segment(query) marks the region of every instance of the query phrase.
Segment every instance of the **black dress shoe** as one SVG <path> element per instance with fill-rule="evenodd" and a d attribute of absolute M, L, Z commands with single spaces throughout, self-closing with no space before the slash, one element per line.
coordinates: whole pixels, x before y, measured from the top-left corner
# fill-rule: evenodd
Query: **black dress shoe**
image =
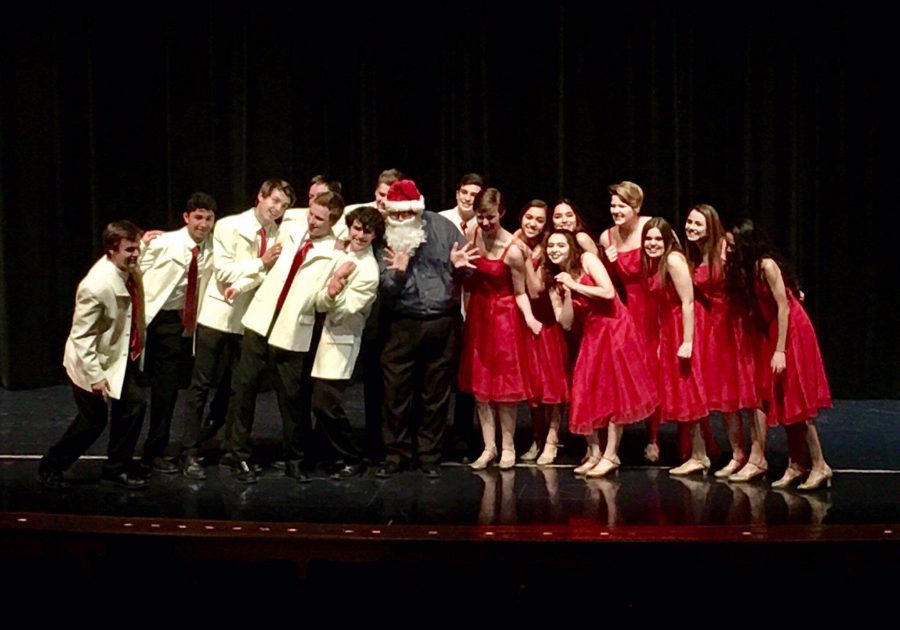
<path fill-rule="evenodd" d="M 285 461 L 284 474 L 298 482 L 305 483 L 312 481 L 312 479 L 306 470 L 304 470 L 302 461 Z"/>
<path fill-rule="evenodd" d="M 353 464 L 347 464 L 339 468 L 331 473 L 330 478 L 336 480 L 344 480 L 359 476 L 362 471 L 362 464 L 358 463 Z"/>
<path fill-rule="evenodd" d="M 179 472 L 179 468 L 174 462 L 167 458 L 161 457 L 155 457 L 148 463 L 153 471 L 160 474 L 176 474 Z"/>
<path fill-rule="evenodd" d="M 246 460 L 237 460 L 231 467 L 235 478 L 242 483 L 249 484 L 257 483 L 258 479 L 254 468 L 250 462 Z"/>
<path fill-rule="evenodd" d="M 153 470 L 152 466 L 148 463 L 142 460 L 133 462 L 128 465 L 129 472 L 134 476 L 143 479 L 148 479 L 152 476 Z"/>
<path fill-rule="evenodd" d="M 70 490 L 72 487 L 70 483 L 64 479 L 64 478 L 61 472 L 49 470 L 39 470 L 39 479 L 43 487 L 47 489 L 59 491 L 64 490 Z"/>
<path fill-rule="evenodd" d="M 441 477 L 441 466 L 437 463 L 423 463 L 419 466 L 421 470 L 427 478 L 436 479 Z"/>
<path fill-rule="evenodd" d="M 183 476 L 189 479 L 198 480 L 203 480 L 207 478 L 207 476 L 203 467 L 197 457 L 188 455 L 182 459 L 180 471 Z"/>
<path fill-rule="evenodd" d="M 142 489 L 147 487 L 147 480 L 137 475 L 133 472 L 128 470 L 120 470 L 116 471 L 103 471 L 101 474 L 101 481 L 125 489 Z"/>
<path fill-rule="evenodd" d="M 401 466 L 398 462 L 392 461 L 386 461 L 379 466 L 375 473 L 376 477 L 385 479 L 393 476 L 401 471 Z"/>

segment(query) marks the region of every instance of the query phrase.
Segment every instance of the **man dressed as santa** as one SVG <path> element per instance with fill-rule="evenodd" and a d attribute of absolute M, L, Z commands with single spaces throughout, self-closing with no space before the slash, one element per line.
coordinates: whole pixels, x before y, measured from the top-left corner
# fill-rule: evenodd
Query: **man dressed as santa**
<path fill-rule="evenodd" d="M 381 360 L 384 383 L 382 425 L 386 459 L 376 472 L 378 477 L 389 477 L 416 463 L 428 477 L 438 477 L 452 383 L 455 375 L 453 359 L 461 339 L 460 283 L 474 266 L 472 261 L 479 256 L 451 222 L 435 213 L 425 210 L 425 201 L 414 182 L 408 179 L 395 182 L 388 190 L 386 204 L 386 246 L 377 253 L 380 270 L 380 292 L 387 333 Z M 412 409 L 420 410 L 413 418 Z"/>

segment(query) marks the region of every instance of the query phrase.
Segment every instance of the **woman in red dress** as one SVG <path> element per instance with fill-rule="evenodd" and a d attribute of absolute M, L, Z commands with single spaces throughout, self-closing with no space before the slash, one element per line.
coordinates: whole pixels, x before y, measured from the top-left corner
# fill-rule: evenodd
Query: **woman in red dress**
<path fill-rule="evenodd" d="M 761 229 L 748 220 L 742 220 L 731 232 L 733 243 L 729 251 L 726 269 L 729 287 L 737 305 L 765 331 L 757 356 L 757 383 L 769 427 L 783 425 L 787 433 L 790 462 L 782 478 L 772 485 L 776 487 L 786 487 L 798 481 L 808 472 L 806 480 L 797 487 L 802 490 L 813 490 L 831 483 L 832 471 L 825 460 L 818 434 L 813 420 L 820 409 L 831 408 L 832 401 L 816 336 L 808 316 L 798 298 L 799 291 L 792 275 L 786 272 L 784 263 Z M 755 467 L 756 476 L 764 475 L 766 468 L 764 460 Z M 760 443 L 753 446 L 764 451 L 765 433 L 756 437 Z"/>
<path fill-rule="evenodd" d="M 731 307 L 726 295 L 725 270 L 726 241 L 725 232 L 716 210 L 706 203 L 693 206 L 687 217 L 685 227 L 687 259 L 692 269 L 695 293 L 695 304 L 704 310 L 703 324 L 697 335 L 703 339 L 703 350 L 700 356 L 704 382 L 710 411 L 722 412 L 733 456 L 727 465 L 715 473 L 716 478 L 726 478 L 738 472 L 749 461 L 745 447 L 741 410 L 749 410 L 752 414 L 759 405 L 755 384 L 754 345 L 745 330 L 744 322 Z M 711 432 L 704 432 L 708 451 L 714 442 Z"/>
<path fill-rule="evenodd" d="M 533 445 L 526 454 L 521 457 L 522 461 L 536 461 L 538 465 L 552 464 L 555 460 L 559 443 L 559 431 L 563 404 L 569 400 L 569 363 L 567 343 L 562 331 L 556 320 L 551 302 L 540 273 L 544 258 L 543 241 L 547 226 L 548 205 L 542 200 L 534 199 L 524 208 L 520 217 L 520 229 L 514 234 L 526 260 L 525 268 L 526 285 L 531 303 L 532 314 L 542 325 L 539 335 L 529 337 L 531 356 L 531 367 L 539 396 L 532 402 L 530 407 L 534 437 Z"/>
<path fill-rule="evenodd" d="M 498 189 L 488 188 L 478 193 L 474 205 L 477 223 L 466 236 L 481 256 L 475 260 L 476 270 L 465 284 L 469 294 L 459 375 L 459 390 L 474 394 L 484 441 L 484 452 L 471 466 L 475 471 L 484 469 L 500 455 L 499 468 L 506 469 L 515 466 L 514 435 L 518 402 L 536 398 L 529 358 L 529 336 L 540 334 L 541 324 L 534 318 L 525 288 L 524 271 L 526 261 L 512 234 L 500 226 L 500 221 L 505 211 L 502 197 Z M 502 446 L 496 447 L 496 426 L 499 419 Z"/>
<path fill-rule="evenodd" d="M 642 242 L 641 237 L 642 230 L 649 218 L 640 215 L 644 194 L 640 186 L 632 182 L 625 181 L 609 186 L 611 216 L 615 225 L 601 234 L 599 243 L 610 263 L 610 270 L 625 288 L 625 304 L 632 316 L 646 350 L 645 360 L 653 373 L 656 369 L 656 352 L 658 344 L 658 325 L 655 304 L 650 298 L 641 261 Z M 658 430 L 660 420 L 657 414 L 647 419 L 648 443 L 644 451 L 644 458 L 651 462 L 659 461 Z"/>
<path fill-rule="evenodd" d="M 670 469 L 670 475 L 686 475 L 698 472 L 706 473 L 711 465 L 700 429 L 700 421 L 708 416 L 708 405 L 701 369 L 702 340 L 695 335 L 695 320 L 703 311 L 694 308 L 693 284 L 689 266 L 671 226 L 663 218 L 655 217 L 647 221 L 642 231 L 642 263 L 647 274 L 649 291 L 657 306 L 659 321 L 658 376 L 661 416 L 662 420 L 689 423 L 692 449 L 689 457 L 680 466 Z"/>
<path fill-rule="evenodd" d="M 556 316 L 561 325 L 568 329 L 576 319 L 582 324 L 582 339 L 573 371 L 569 420 L 569 431 L 586 437 L 589 447 L 587 459 L 574 472 L 591 477 L 602 477 L 619 468 L 620 462 L 617 454 L 624 425 L 642 420 L 653 412 L 658 402 L 654 380 L 645 362 L 642 343 L 630 314 L 619 299 L 604 265 L 595 254 L 580 251 L 575 235 L 566 230 L 553 230 L 545 242 L 545 276 Z M 601 457 L 599 433 L 602 429 L 607 431 L 606 447 Z"/>

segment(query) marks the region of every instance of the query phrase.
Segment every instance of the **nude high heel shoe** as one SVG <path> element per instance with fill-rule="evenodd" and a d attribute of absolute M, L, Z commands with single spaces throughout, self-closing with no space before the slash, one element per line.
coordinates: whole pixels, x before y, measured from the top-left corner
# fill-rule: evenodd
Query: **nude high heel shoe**
<path fill-rule="evenodd" d="M 588 478 L 595 479 L 604 477 L 611 473 L 616 473 L 620 465 L 618 458 L 614 460 L 604 457 L 602 457 L 599 463 L 584 475 Z"/>
<path fill-rule="evenodd" d="M 832 469 L 826 465 L 824 470 L 812 469 L 806 481 L 798 486 L 797 489 L 803 491 L 819 490 L 823 485 L 828 488 L 830 488 L 832 483 L 833 473 Z"/>
<path fill-rule="evenodd" d="M 502 470 L 507 470 L 511 469 L 515 466 L 515 462 L 516 458 L 514 449 L 502 449 L 501 457 L 499 463 L 499 468 Z"/>
<path fill-rule="evenodd" d="M 801 466 L 793 464 L 787 467 L 782 477 L 778 480 L 772 483 L 771 487 L 775 489 L 786 488 L 790 486 L 805 475 L 808 472 L 803 468 Z"/>
<path fill-rule="evenodd" d="M 597 455 L 591 455 L 586 458 L 581 465 L 574 469 L 574 474 L 581 476 L 586 474 L 590 470 L 596 466 L 601 460 L 601 456 Z"/>
<path fill-rule="evenodd" d="M 705 456 L 703 460 L 689 459 L 681 465 L 675 468 L 669 469 L 669 474 L 673 476 L 685 476 L 700 472 L 705 476 L 708 472 L 711 465 L 710 459 Z"/>
<path fill-rule="evenodd" d="M 536 461 L 538 466 L 543 466 L 553 464 L 557 456 L 558 443 L 546 443 L 542 452 Z"/>
<path fill-rule="evenodd" d="M 714 477 L 718 479 L 728 478 L 730 476 L 738 472 L 743 466 L 744 462 L 732 458 L 727 465 L 714 473 Z"/>
<path fill-rule="evenodd" d="M 521 455 L 520 460 L 523 462 L 534 462 L 538 457 L 540 450 L 538 446 L 537 442 L 532 442 L 531 446 L 525 453 Z"/>
<path fill-rule="evenodd" d="M 485 449 L 479 457 L 469 465 L 471 469 L 478 471 L 486 469 L 497 457 L 497 452 L 495 447 L 490 447 Z"/>
<path fill-rule="evenodd" d="M 767 463 L 761 466 L 748 461 L 741 470 L 734 474 L 730 475 L 727 479 L 731 482 L 748 482 L 764 476 L 767 471 Z"/>

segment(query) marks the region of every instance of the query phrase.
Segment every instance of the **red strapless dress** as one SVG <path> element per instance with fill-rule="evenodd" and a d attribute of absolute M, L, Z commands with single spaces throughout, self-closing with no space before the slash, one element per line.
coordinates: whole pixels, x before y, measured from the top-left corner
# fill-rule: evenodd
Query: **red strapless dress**
<path fill-rule="evenodd" d="M 537 299 L 531 300 L 531 308 L 536 319 L 542 323 L 541 333 L 536 336 L 530 333 L 526 336 L 530 352 L 530 364 L 533 371 L 532 380 L 538 397 L 532 402 L 546 404 L 557 404 L 569 401 L 569 363 L 568 346 L 562 329 L 556 321 L 549 295 L 545 290 Z M 532 263 L 536 268 L 541 262 L 532 259 Z"/>

